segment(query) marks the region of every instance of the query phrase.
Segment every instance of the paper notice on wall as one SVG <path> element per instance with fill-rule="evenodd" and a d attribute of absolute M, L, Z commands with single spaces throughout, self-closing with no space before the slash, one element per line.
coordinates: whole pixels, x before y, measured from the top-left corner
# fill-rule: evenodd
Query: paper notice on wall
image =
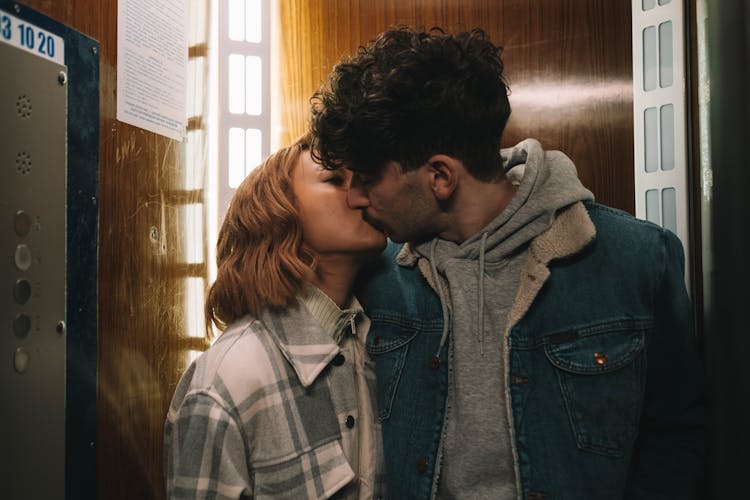
<path fill-rule="evenodd" d="M 187 120 L 186 111 L 186 87 L 188 46 L 188 0 L 118 0 L 117 86 L 117 119 L 122 121 L 180 141 L 185 137 Z"/>

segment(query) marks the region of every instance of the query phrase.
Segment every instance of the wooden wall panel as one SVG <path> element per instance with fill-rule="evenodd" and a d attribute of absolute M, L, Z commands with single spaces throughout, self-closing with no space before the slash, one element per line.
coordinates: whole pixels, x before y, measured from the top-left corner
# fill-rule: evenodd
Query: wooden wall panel
<path fill-rule="evenodd" d="M 582 182 L 593 191 L 600 202 L 634 213 L 632 81 L 631 3 L 623 0 L 573 0 L 566 2 L 547 0 L 286 0 L 280 3 L 279 38 L 281 57 L 280 79 L 282 144 L 305 131 L 309 109 L 309 97 L 325 79 L 330 68 L 343 56 L 354 53 L 357 47 L 392 25 L 399 24 L 428 28 L 438 26 L 453 32 L 479 27 L 485 29 L 496 43 L 504 47 L 504 60 L 511 89 L 512 115 L 502 144 L 507 147 L 527 137 L 539 138 L 547 148 L 565 151 L 576 162 Z"/>
<path fill-rule="evenodd" d="M 185 178 L 203 178 L 204 159 L 200 150 L 196 152 L 192 139 L 183 143 L 116 121 L 117 21 L 117 0 L 68 0 L 61 2 L 46 0 L 27 0 L 26 4 L 100 41 L 100 138 L 99 207 L 98 348 L 97 471 L 92 471 L 91 480 L 98 480 L 99 499 L 159 499 L 164 497 L 162 461 L 162 433 L 166 411 L 177 381 L 187 363 L 188 351 L 205 349 L 206 340 L 195 337 L 186 337 L 187 321 L 195 317 L 184 302 L 186 278 L 206 279 L 206 264 L 186 264 L 184 213 L 186 204 L 195 203 L 202 208 L 203 196 L 202 185 L 186 187 Z M 191 9 L 210 0 L 190 0 Z M 199 134 L 201 121 L 198 116 L 191 121 Z M 192 74 L 190 78 L 205 78 L 203 74 Z M 193 96 L 200 103 L 206 96 Z M 204 250 L 206 241 L 197 241 Z"/>

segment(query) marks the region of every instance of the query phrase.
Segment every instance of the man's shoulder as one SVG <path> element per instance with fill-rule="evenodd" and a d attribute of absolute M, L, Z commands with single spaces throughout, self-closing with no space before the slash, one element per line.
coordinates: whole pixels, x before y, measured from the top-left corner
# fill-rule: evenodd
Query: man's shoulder
<path fill-rule="evenodd" d="M 665 238 L 675 237 L 674 234 L 660 226 L 649 221 L 637 218 L 626 211 L 593 202 L 586 202 L 584 205 L 596 229 L 597 239 L 603 238 L 648 240 L 654 243 Z"/>
<path fill-rule="evenodd" d="M 624 211 L 596 203 L 585 203 L 589 216 L 596 229 L 596 237 L 592 247 L 594 255 L 598 255 L 600 259 L 616 262 L 618 266 L 627 267 L 632 265 L 651 270 L 663 268 L 670 261 L 680 262 L 684 260 L 684 251 L 682 243 L 675 233 L 649 221 L 640 219 Z"/>

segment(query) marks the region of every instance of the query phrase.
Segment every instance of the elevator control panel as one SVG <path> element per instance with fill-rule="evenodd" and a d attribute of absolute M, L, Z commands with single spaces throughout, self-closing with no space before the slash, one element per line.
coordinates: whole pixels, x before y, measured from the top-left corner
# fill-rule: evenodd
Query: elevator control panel
<path fill-rule="evenodd" d="M 83 48 L 99 50 L 97 43 L 22 5 L 0 0 L 0 63 L 4 69 L 0 93 L 0 287 L 0 398 L 3 402 L 0 430 L 2 449 L 0 465 L 0 499 L 71 498 L 79 480 L 69 473 L 78 470 L 70 446 L 86 449 L 78 441 L 82 431 L 71 415 L 71 396 L 75 391 L 95 397 L 95 378 L 82 385 L 77 373 L 93 360 L 81 358 L 81 343 L 96 339 L 90 319 L 95 316 L 95 290 L 86 290 L 78 283 L 95 282 L 96 228 L 97 218 L 96 189 L 91 186 L 98 167 L 88 153 L 80 154 L 82 144 L 95 144 L 94 157 L 98 163 L 98 116 L 82 116 L 85 106 L 77 102 L 82 89 L 70 86 L 84 84 L 93 75 L 85 75 L 84 66 L 73 54 Z M 98 55 L 89 52 L 86 57 L 97 63 L 94 75 L 98 81 Z M 80 228 L 93 242 L 76 241 Z M 95 123 L 93 130 L 77 129 L 82 123 Z M 86 233 L 87 223 L 95 227 Z M 98 103 L 92 109 L 98 114 Z"/>
<path fill-rule="evenodd" d="M 0 364 L 0 379 L 2 398 L 13 411 L 5 412 L 4 424 L 0 429 L 4 450 L 34 450 L 43 452 L 51 469 L 59 472 L 42 484 L 27 476 L 27 487 L 45 488 L 52 499 L 63 491 L 64 479 L 66 344 L 64 331 L 58 333 L 56 325 L 65 321 L 66 249 L 66 126 L 67 88 L 59 81 L 68 68 L 51 60 L 33 55 L 9 44 L 0 44 L 0 59 L 5 67 L 15 69 L 6 73 L 0 112 L 5 131 L 0 136 L 0 155 L 4 178 L 0 184 L 0 230 L 2 234 L 0 276 L 2 303 L 0 321 L 5 334 L 0 334 L 0 351 L 5 359 Z M 24 468 L 19 468 L 14 474 L 25 473 Z M 24 498 L 11 492 L 10 498 Z"/>

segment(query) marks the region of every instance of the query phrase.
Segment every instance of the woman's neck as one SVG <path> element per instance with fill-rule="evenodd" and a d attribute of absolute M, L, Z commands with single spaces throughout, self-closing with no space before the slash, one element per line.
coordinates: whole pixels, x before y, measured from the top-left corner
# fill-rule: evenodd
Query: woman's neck
<path fill-rule="evenodd" d="M 325 255 L 319 257 L 315 276 L 311 279 L 311 283 L 322 291 L 341 308 L 345 308 L 351 300 L 353 284 L 357 273 L 361 267 L 361 260 L 351 256 Z"/>

